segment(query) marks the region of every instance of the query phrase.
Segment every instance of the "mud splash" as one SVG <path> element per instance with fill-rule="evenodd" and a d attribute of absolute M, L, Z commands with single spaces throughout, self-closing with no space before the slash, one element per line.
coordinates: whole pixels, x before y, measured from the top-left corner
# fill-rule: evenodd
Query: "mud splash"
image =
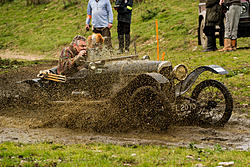
<path fill-rule="evenodd" d="M 83 99 L 77 102 L 58 102 L 45 104 L 37 103 L 18 105 L 15 102 L 7 105 L 1 104 L 0 113 L 0 143 L 6 141 L 10 141 L 27 143 L 48 142 L 68 144 L 97 142 L 117 144 L 121 145 L 148 144 L 179 146 L 188 146 L 191 142 L 200 147 L 212 147 L 216 144 L 220 144 L 223 148 L 245 150 L 250 150 L 250 120 L 247 114 L 240 113 L 240 107 L 236 108 L 230 120 L 225 127 L 217 128 L 205 128 L 194 126 L 181 126 L 173 125 L 164 131 L 157 131 L 150 132 L 145 129 L 134 129 L 129 116 L 127 113 L 122 113 L 119 109 L 115 109 L 106 101 L 93 102 Z M 7 73 L 0 74 L 1 91 L 10 93 L 17 90 L 12 86 L 16 81 L 34 77 L 39 69 L 47 69 L 55 65 L 54 63 L 47 65 L 35 65 L 31 67 L 26 67 L 16 70 L 12 70 Z"/>

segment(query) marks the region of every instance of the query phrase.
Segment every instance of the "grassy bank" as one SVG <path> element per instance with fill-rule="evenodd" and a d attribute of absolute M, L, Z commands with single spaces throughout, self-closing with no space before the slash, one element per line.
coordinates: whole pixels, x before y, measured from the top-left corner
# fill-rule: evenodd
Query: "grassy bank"
<path fill-rule="evenodd" d="M 49 55 L 54 54 L 61 50 L 62 47 L 70 42 L 75 35 L 80 34 L 86 36 L 90 35 L 92 33 L 84 30 L 85 24 L 87 1 L 81 1 L 66 8 L 65 7 L 62 1 L 55 1 L 55 0 L 48 4 L 33 6 L 26 6 L 26 1 L 16 0 L 14 2 L 5 4 L 0 7 L 1 11 L 0 20 L 0 49 L 10 49 L 19 50 L 30 53 L 39 53 Z M 137 37 L 137 46 L 139 55 L 148 54 L 155 57 L 156 46 L 155 27 L 155 21 L 158 20 L 159 28 L 160 52 L 166 52 L 173 55 L 175 52 L 186 53 L 200 52 L 202 47 L 197 47 L 198 7 L 198 1 L 194 0 L 179 2 L 181 1 L 173 0 L 167 1 L 161 0 L 157 1 L 153 0 L 149 0 L 142 3 L 134 5 L 131 29 L 132 41 L 136 35 Z M 114 9 L 114 24 L 112 29 L 112 37 L 113 45 L 117 48 L 117 35 L 116 31 L 117 21 L 117 13 Z M 250 43 L 250 38 L 243 38 L 237 43 L 241 47 L 249 47 Z"/>
<path fill-rule="evenodd" d="M 10 166 L 84 166 L 142 166 L 146 167 L 153 166 L 194 166 L 200 164 L 207 166 L 219 166 L 219 163 L 224 162 L 233 162 L 235 167 L 243 167 L 250 165 L 249 157 L 250 153 L 243 151 L 230 151 L 222 150 L 220 146 L 217 145 L 210 149 L 203 149 L 197 148 L 194 144 L 190 144 L 187 148 L 175 148 L 163 146 L 143 146 L 135 145 L 125 146 L 97 144 L 65 145 L 53 144 L 45 143 L 32 145 L 34 144 L 8 143 L 9 142 L 0 144 L 0 163 L 1 167 Z"/>
<path fill-rule="evenodd" d="M 250 89 L 249 85 L 250 81 L 249 69 L 250 55 L 250 38 L 242 38 L 238 39 L 238 45 L 239 49 L 235 52 L 224 53 L 216 52 L 202 53 L 202 46 L 197 46 L 198 8 L 198 1 L 194 0 L 147 0 L 143 3 L 134 5 L 131 30 L 132 42 L 137 35 L 136 45 L 139 56 L 148 55 L 153 59 L 156 59 L 156 43 L 155 22 L 157 18 L 159 26 L 160 55 L 164 52 L 166 53 L 165 60 L 171 61 L 173 65 L 182 63 L 188 66 L 190 70 L 202 65 L 215 64 L 222 66 L 229 71 L 229 75 L 215 75 L 207 72 L 199 79 L 211 78 L 216 79 L 224 83 L 229 89 L 233 95 L 236 112 L 245 113 L 249 119 L 250 115 L 249 107 L 250 101 Z M 194 166 L 197 164 L 202 164 L 208 166 L 218 166 L 219 162 L 225 162 L 234 161 L 235 166 L 249 166 L 249 152 L 233 151 L 223 151 L 220 146 L 216 146 L 212 149 L 198 149 L 191 144 L 188 148 L 172 148 L 156 146 L 135 146 L 127 147 L 100 144 L 78 145 L 34 144 L 36 145 L 9 143 L 2 143 L 0 146 L 0 166 L 16 166 L 20 165 L 25 166 L 105 166 Z M 3 50 L 7 49 L 16 52 L 20 51 L 25 54 L 34 54 L 45 55 L 45 57 L 55 59 L 55 55 L 66 45 L 69 44 L 73 37 L 78 34 L 86 36 L 92 34 L 84 30 L 85 22 L 87 1 L 81 1 L 81 3 L 64 7 L 63 2 L 55 0 L 50 3 L 36 6 L 26 6 L 26 2 L 21 0 L 15 0 L 10 3 L 6 3 L 0 7 L 0 49 Z M 16 68 L 26 63 L 13 62 L 13 60 L 0 60 L 0 68 Z M 114 11 L 114 24 L 112 30 L 112 40 L 115 50 L 118 46 L 116 28 L 117 24 L 116 17 L 117 13 Z M 131 53 L 134 53 L 133 42 L 131 48 Z"/>
<path fill-rule="evenodd" d="M 173 65 L 183 63 L 187 65 L 189 69 L 193 69 L 200 65 L 215 64 L 222 66 L 229 71 L 229 75 L 225 76 L 212 76 L 226 84 L 237 98 L 237 103 L 245 104 L 249 104 L 250 93 L 249 88 L 250 79 L 249 74 L 250 50 L 250 38 L 242 38 L 238 39 L 238 47 L 241 47 L 235 52 L 227 53 L 213 52 L 206 53 L 200 52 L 204 49 L 197 45 L 198 9 L 198 1 L 194 0 L 184 1 L 171 0 L 167 1 L 161 0 L 147 0 L 142 3 L 134 5 L 131 29 L 132 42 L 137 35 L 136 45 L 139 56 L 148 55 L 153 59 L 156 59 L 156 29 L 155 23 L 157 19 L 159 26 L 160 56 L 164 52 L 166 53 L 165 60 L 171 61 Z M 53 1 L 48 4 L 33 6 L 26 6 L 26 1 L 16 0 L 10 3 L 6 3 L 0 7 L 1 12 L 0 19 L 0 49 L 3 50 L 7 49 L 16 52 L 21 51 L 25 53 L 40 54 L 48 58 L 56 59 L 61 49 L 70 42 L 75 35 L 79 34 L 87 36 L 92 32 L 86 32 L 84 28 L 85 24 L 87 1 L 78 1 L 81 3 L 65 6 L 62 1 Z M 114 9 L 114 24 L 112 29 L 112 40 L 115 50 L 118 46 L 117 35 L 116 31 L 117 21 L 116 19 L 117 13 Z M 131 53 L 134 53 L 133 43 L 131 46 Z M 206 75 L 206 77 L 211 77 L 210 73 Z"/>

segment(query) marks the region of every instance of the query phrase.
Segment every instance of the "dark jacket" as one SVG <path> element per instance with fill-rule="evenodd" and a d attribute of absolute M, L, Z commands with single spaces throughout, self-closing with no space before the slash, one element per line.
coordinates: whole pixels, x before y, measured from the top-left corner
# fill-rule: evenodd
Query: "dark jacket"
<path fill-rule="evenodd" d="M 116 0 L 115 6 L 117 6 L 118 10 L 117 8 L 118 15 L 117 17 L 118 21 L 125 22 L 131 24 L 132 8 L 133 4 L 133 0 Z"/>
<path fill-rule="evenodd" d="M 224 2 L 226 5 L 227 6 L 233 5 L 237 5 L 241 6 L 241 0 L 225 0 Z"/>
<path fill-rule="evenodd" d="M 219 0 L 207 0 L 206 7 L 206 15 L 205 26 L 214 26 L 219 23 L 222 19 L 222 8 L 220 4 L 219 6 Z"/>

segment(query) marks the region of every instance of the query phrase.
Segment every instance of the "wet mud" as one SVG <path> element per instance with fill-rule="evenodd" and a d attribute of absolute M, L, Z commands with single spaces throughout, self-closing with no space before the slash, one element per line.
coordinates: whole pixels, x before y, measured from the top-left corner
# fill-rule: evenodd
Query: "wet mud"
<path fill-rule="evenodd" d="M 200 147 L 212 147 L 217 144 L 221 145 L 223 148 L 245 150 L 250 150 L 250 119 L 246 113 L 240 112 L 243 106 L 236 104 L 232 117 L 224 127 L 214 128 L 205 128 L 196 126 L 179 124 L 177 125 L 170 125 L 166 130 L 160 130 L 156 129 L 155 131 L 141 128 L 135 128 L 135 123 L 129 114 L 111 105 L 109 101 L 91 101 L 83 98 L 76 101 L 58 101 L 46 103 L 39 102 L 31 103 L 27 103 L 13 100 L 10 96 L 20 91 L 16 86 L 16 81 L 32 78 L 35 78 L 38 71 L 50 68 L 56 65 L 54 61 L 53 63 L 39 64 L 8 71 L 0 74 L 0 91 L 2 100 L 0 106 L 0 143 L 6 141 L 10 141 L 26 143 L 31 143 L 44 142 L 70 144 L 99 142 L 102 143 L 109 143 L 123 145 L 133 145 L 140 144 L 144 145 L 151 144 L 175 146 L 187 146 L 192 143 Z M 38 98 L 43 101 L 42 97 Z"/>

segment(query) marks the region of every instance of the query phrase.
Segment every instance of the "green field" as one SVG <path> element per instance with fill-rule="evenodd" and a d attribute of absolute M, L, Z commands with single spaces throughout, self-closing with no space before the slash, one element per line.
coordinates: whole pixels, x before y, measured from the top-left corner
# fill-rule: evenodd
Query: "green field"
<path fill-rule="evenodd" d="M 197 45 L 198 11 L 198 1 L 194 0 L 146 0 L 140 4 L 134 4 L 131 29 L 132 42 L 137 36 L 136 44 L 137 54 L 140 56 L 148 55 L 153 59 L 157 59 L 156 32 L 155 23 L 157 19 L 159 26 L 160 55 L 165 52 L 165 60 L 171 61 L 173 65 L 183 63 L 191 70 L 201 65 L 217 64 L 223 67 L 229 71 L 229 75 L 216 75 L 209 73 L 205 73 L 202 78 L 211 78 L 216 79 L 224 83 L 232 93 L 238 113 L 245 113 L 250 119 L 250 114 L 249 107 L 242 107 L 250 105 L 250 77 L 249 72 L 250 68 L 249 64 L 250 60 L 250 38 L 238 38 L 238 50 L 234 52 L 210 52 L 206 53 L 202 52 L 203 48 Z M 234 161 L 235 166 L 250 166 L 249 156 L 249 152 L 239 151 L 223 151 L 219 146 L 215 146 L 214 149 L 199 149 L 190 144 L 189 148 L 172 148 L 157 146 L 141 146 L 125 147 L 121 146 L 100 144 L 80 145 L 61 145 L 41 143 L 36 145 L 7 143 L 2 143 L 0 146 L 0 166 L 18 166 L 18 164 L 25 166 L 126 166 L 194 166 L 197 164 L 202 164 L 208 166 L 219 166 L 218 163 L 223 162 Z M 23 54 L 44 55 L 44 59 L 55 60 L 58 54 L 63 47 L 70 43 L 72 39 L 75 35 L 80 34 L 86 37 L 92 33 L 84 30 L 85 24 L 87 1 L 81 1 L 76 4 L 68 4 L 64 6 L 63 1 L 54 0 L 50 3 L 34 6 L 26 6 L 26 1 L 20 0 L 14 0 L 13 2 L 4 4 L 0 6 L 0 51 L 22 52 Z M 0 69 L 17 68 L 21 66 L 40 62 L 23 62 L 12 60 L 6 60 L 0 59 Z M 117 34 L 116 30 L 117 22 L 116 18 L 117 14 L 114 9 L 114 24 L 112 30 L 112 40 L 113 46 L 116 50 L 118 46 Z M 131 54 L 134 54 L 133 42 L 131 48 Z M 217 47 L 222 48 L 218 44 L 217 40 Z"/>
<path fill-rule="evenodd" d="M 152 146 L 150 145 L 146 146 L 136 145 L 120 146 L 116 145 L 90 144 L 66 145 L 44 143 L 38 144 L 2 143 L 4 144 L 0 144 L 0 166 L 45 166 L 47 167 L 52 166 L 93 166 L 97 167 L 98 166 L 102 167 L 107 166 L 138 166 L 142 167 L 163 166 L 169 166 L 173 167 L 180 166 L 189 166 L 202 165 L 211 167 L 212 166 L 219 166 L 219 163 L 224 162 L 233 162 L 235 166 L 247 167 L 250 163 L 249 158 L 250 152 L 242 151 L 227 151 L 223 150 L 217 145 L 209 149 L 202 149 L 196 148 L 194 144 L 190 144 L 187 148 L 178 148 L 163 146 Z"/>
<path fill-rule="evenodd" d="M 239 49 L 235 52 L 226 53 L 214 52 L 202 53 L 203 48 L 197 45 L 198 9 L 198 1 L 194 0 L 185 1 L 169 0 L 171 1 L 157 0 L 150 0 L 134 4 L 131 30 L 132 42 L 137 36 L 136 44 L 137 54 L 140 56 L 148 55 L 153 59 L 157 59 L 157 48 L 155 23 L 157 19 L 159 26 L 160 57 L 165 52 L 165 60 L 171 61 L 173 65 L 184 63 L 189 69 L 193 69 L 201 65 L 216 64 L 221 66 L 229 71 L 229 75 L 221 76 L 213 76 L 231 88 L 233 95 L 241 97 L 239 103 L 249 104 L 250 93 L 249 88 L 250 79 L 249 74 L 250 50 L 250 38 L 238 38 L 238 45 Z M 11 50 L 15 52 L 20 52 L 30 54 L 44 55 L 44 59 L 56 59 L 59 55 L 61 49 L 69 43 L 75 35 L 80 34 L 87 37 L 91 32 L 85 32 L 85 22 L 87 1 L 77 1 L 77 4 L 65 4 L 61 1 L 52 1 L 51 3 L 34 6 L 26 6 L 26 1 L 16 0 L 14 2 L 6 3 L 0 7 L 1 12 L 0 19 L 0 50 Z M 112 29 L 112 41 L 114 49 L 118 48 L 117 32 L 116 31 L 117 21 L 116 19 L 117 13 L 114 9 L 114 24 Z M 133 41 L 131 47 L 131 53 L 134 54 Z M 219 47 L 217 40 L 217 46 Z"/>

